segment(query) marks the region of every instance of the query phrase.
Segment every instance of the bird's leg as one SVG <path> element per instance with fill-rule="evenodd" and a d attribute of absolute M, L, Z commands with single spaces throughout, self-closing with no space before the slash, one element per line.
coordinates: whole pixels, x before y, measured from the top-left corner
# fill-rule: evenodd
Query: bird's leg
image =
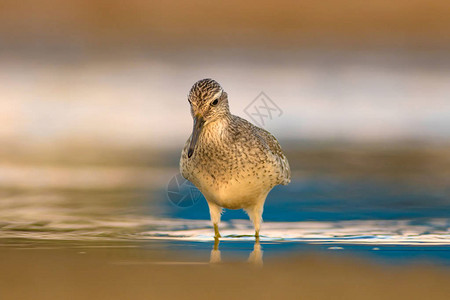
<path fill-rule="evenodd" d="M 220 232 L 219 234 L 218 224 L 215 223 L 213 224 L 214 226 L 215 237 L 216 239 L 221 237 Z"/>
<path fill-rule="evenodd" d="M 219 240 L 216 236 L 213 248 L 211 251 L 210 258 L 210 263 L 220 263 L 221 261 L 221 254 L 219 248 Z"/>
<path fill-rule="evenodd" d="M 209 207 L 211 220 L 214 226 L 215 238 L 217 238 L 221 237 L 218 226 L 219 225 L 222 211 L 222 208 L 213 203 L 207 201 Z"/>
<path fill-rule="evenodd" d="M 220 241 L 217 237 L 216 239 L 215 237 L 214 242 L 213 250 L 219 250 L 219 247 Z"/>
<path fill-rule="evenodd" d="M 245 210 L 249 216 L 250 219 L 253 223 L 255 230 L 255 239 L 256 237 L 259 241 L 259 236 L 260 228 L 262 220 L 263 207 L 264 203 L 260 204 L 259 204 L 250 208 L 245 209 Z"/>

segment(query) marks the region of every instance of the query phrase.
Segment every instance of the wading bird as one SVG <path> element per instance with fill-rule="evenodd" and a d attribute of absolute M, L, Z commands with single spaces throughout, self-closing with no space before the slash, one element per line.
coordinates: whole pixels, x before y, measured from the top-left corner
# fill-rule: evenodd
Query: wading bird
<path fill-rule="evenodd" d="M 208 204 L 216 238 L 220 237 L 218 226 L 221 218 L 222 208 L 231 209 L 244 209 L 253 223 L 255 230 L 255 237 L 259 238 L 259 233 L 262 220 L 263 207 L 268 194 L 273 187 L 280 184 L 287 185 L 290 181 L 290 169 L 288 161 L 275 137 L 265 130 L 260 128 L 241 118 L 230 113 L 227 94 L 217 82 L 211 79 L 204 79 L 195 83 L 189 93 L 188 98 L 194 123 L 192 134 L 186 143 L 181 155 L 180 170 L 183 177 L 192 182 L 204 195 Z"/>

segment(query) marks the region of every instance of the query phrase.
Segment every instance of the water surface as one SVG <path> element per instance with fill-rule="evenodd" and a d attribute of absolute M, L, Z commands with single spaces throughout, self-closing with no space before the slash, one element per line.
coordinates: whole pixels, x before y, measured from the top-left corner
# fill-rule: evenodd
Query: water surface
<path fill-rule="evenodd" d="M 260 243 L 265 257 L 282 257 L 287 253 L 323 252 L 338 255 L 365 257 L 386 263 L 410 263 L 421 261 L 450 265 L 450 204 L 446 189 L 429 189 L 422 187 L 363 179 L 346 180 L 327 176 L 296 177 L 288 187 L 277 187 L 270 193 L 266 203 Z M 96 174 L 97 181 L 103 188 L 76 188 L 69 186 L 50 184 L 46 187 L 42 182 L 33 188 L 3 188 L 0 195 L 0 245 L 10 248 L 68 247 L 86 245 L 90 247 L 131 247 L 143 249 L 165 249 L 186 255 L 201 255 L 207 260 L 214 243 L 207 205 L 202 197 L 192 207 L 180 208 L 169 201 L 164 181 L 174 170 L 166 169 L 159 178 L 151 169 L 131 172 L 129 168 L 115 168 L 116 178 L 127 178 L 126 174 L 135 173 L 142 177 L 142 181 L 118 180 L 124 184 L 120 187 L 112 188 L 105 186 L 114 172 L 101 172 L 93 168 L 90 174 Z M 226 210 L 222 217 L 221 230 L 222 238 L 219 247 L 223 257 L 246 258 L 254 248 L 253 227 L 244 212 Z M 146 179 L 159 183 L 152 186 L 146 183 Z M 68 174 L 74 170 L 67 169 Z"/>

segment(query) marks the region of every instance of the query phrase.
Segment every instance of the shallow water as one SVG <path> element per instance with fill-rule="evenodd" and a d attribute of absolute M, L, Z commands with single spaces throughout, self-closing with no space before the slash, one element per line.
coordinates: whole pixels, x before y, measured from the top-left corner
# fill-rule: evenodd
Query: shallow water
<path fill-rule="evenodd" d="M 281 257 L 288 253 L 321 252 L 350 256 L 367 257 L 383 263 L 408 263 L 423 261 L 450 266 L 450 203 L 447 189 L 434 189 L 414 185 L 389 183 L 372 180 L 346 180 L 325 176 L 297 178 L 287 187 L 277 187 L 270 193 L 266 203 L 260 244 L 265 257 Z M 4 187 L 0 195 L 0 243 L 3 247 L 22 248 L 52 248 L 77 246 L 102 247 L 130 247 L 144 249 L 166 249 L 188 257 L 200 255 L 207 261 L 214 243 L 207 205 L 201 197 L 191 207 L 179 208 L 170 201 L 164 184 L 154 184 L 152 189 L 144 189 L 147 180 L 162 182 L 172 170 L 167 169 L 162 177 L 149 170 L 141 171 L 142 181 L 118 180 L 124 184 L 116 189 L 105 186 L 101 189 L 56 186 L 49 181 L 31 189 Z M 253 228 L 244 212 L 227 210 L 224 214 L 221 229 L 222 238 L 219 247 L 223 257 L 248 257 L 254 248 Z M 109 175 L 103 178 L 97 173 L 97 183 L 111 181 L 111 173 L 103 172 Z M 131 171 L 119 168 L 115 171 L 117 176 Z"/>

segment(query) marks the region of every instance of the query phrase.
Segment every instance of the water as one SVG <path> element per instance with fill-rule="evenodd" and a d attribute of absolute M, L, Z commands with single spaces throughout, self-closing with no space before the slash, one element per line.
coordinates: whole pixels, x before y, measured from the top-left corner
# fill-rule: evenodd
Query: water
<path fill-rule="evenodd" d="M 281 257 L 288 253 L 302 253 L 317 252 L 338 255 L 364 257 L 387 264 L 410 263 L 421 261 L 450 266 L 450 205 L 448 189 L 379 181 L 371 179 L 345 179 L 329 176 L 296 177 L 289 186 L 275 188 L 269 195 L 265 208 L 261 242 L 264 258 Z M 34 188 L 14 187 L 14 180 L 3 174 L 4 179 L 9 178 L 10 187 L 4 187 L 0 192 L 0 245 L 7 247 L 59 247 L 87 245 L 113 247 L 137 247 L 143 249 L 166 249 L 187 255 L 199 255 L 207 259 L 214 244 L 208 209 L 203 198 L 187 209 L 178 207 L 168 200 L 165 183 L 174 170 L 170 169 L 155 171 L 143 169 L 131 171 L 127 168 L 116 168 L 113 173 L 93 168 L 90 173 L 100 188 L 95 189 L 79 180 L 77 188 L 62 176 L 65 171 L 68 178 L 80 171 L 61 168 L 47 173 L 58 172 L 60 180 L 34 181 Z M 245 258 L 250 254 L 254 246 L 253 227 L 244 212 L 227 210 L 223 215 L 221 227 L 222 238 L 219 247 L 223 257 Z M 116 177 L 116 188 L 111 188 L 106 184 Z M 134 181 L 130 174 L 140 177 L 140 181 Z"/>

